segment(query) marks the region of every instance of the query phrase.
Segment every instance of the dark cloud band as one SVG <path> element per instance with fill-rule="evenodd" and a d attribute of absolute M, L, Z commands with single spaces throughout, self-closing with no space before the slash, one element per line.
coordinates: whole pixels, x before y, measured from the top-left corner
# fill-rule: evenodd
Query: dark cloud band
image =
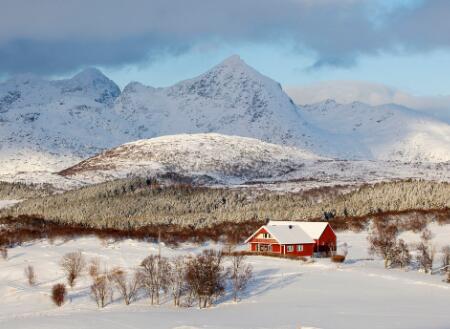
<path fill-rule="evenodd" d="M 381 51 L 426 51 L 450 46 L 450 0 L 411 1 L 412 5 L 399 5 L 389 11 L 381 5 L 382 0 L 240 0 L 151 0 L 84 0 L 72 1 L 50 0 L 3 0 L 0 12 L 0 73 L 30 72 L 43 73 L 59 73 L 75 69 L 84 65 L 96 65 L 111 66 L 147 61 L 166 53 L 179 53 L 212 40 L 223 40 L 229 42 L 278 42 L 286 39 L 293 40 L 298 49 L 306 49 L 316 54 L 317 62 L 310 69 L 320 68 L 326 65 L 341 66 L 352 66 L 360 55 L 374 55 Z"/>

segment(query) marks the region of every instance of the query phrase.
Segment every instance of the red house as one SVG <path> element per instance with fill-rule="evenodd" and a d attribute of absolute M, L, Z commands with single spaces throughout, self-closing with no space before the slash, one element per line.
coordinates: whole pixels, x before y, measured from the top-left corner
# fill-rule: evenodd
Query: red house
<path fill-rule="evenodd" d="M 314 253 L 321 254 L 328 254 L 332 251 L 336 251 L 336 244 L 337 240 L 336 235 L 329 224 L 326 222 L 308 222 L 286 221 L 272 221 L 261 227 L 244 242 L 249 244 L 249 250 L 256 252 L 267 252 L 300 256 L 313 256 Z"/>

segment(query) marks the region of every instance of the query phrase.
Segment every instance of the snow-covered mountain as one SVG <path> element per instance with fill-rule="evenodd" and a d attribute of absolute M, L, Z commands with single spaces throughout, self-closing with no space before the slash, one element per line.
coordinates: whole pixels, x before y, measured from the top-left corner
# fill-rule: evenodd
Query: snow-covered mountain
<path fill-rule="evenodd" d="M 378 106 L 372 106 L 357 102 L 344 105 L 331 100 L 320 103 L 304 106 L 300 110 L 302 115 L 310 124 L 337 135 L 353 140 L 354 146 L 358 148 L 357 154 L 359 158 L 381 160 L 394 160 L 412 162 L 441 162 L 450 161 L 450 125 L 427 116 L 422 113 L 394 104 Z"/>
<path fill-rule="evenodd" d="M 308 152 L 296 148 L 267 143 L 256 139 L 212 133 L 208 134 L 180 134 L 136 141 L 119 146 L 101 153 L 61 172 L 63 176 L 82 181 L 92 182 L 137 175 L 153 176 L 170 172 L 190 176 L 208 176 L 220 181 L 228 181 L 235 179 L 246 179 L 278 177 L 299 169 L 307 163 L 311 163 L 318 160 L 324 160 Z"/>
<path fill-rule="evenodd" d="M 232 56 L 210 70 L 196 78 L 184 81 L 167 88 L 146 87 L 138 83 L 131 83 L 125 87 L 121 95 L 116 102 L 114 110 L 134 127 L 137 127 L 137 139 L 182 133 L 207 133 L 211 132 L 255 138 L 273 143 L 297 146 L 324 153 L 331 150 L 324 135 L 326 134 L 309 125 L 290 98 L 286 95 L 278 83 L 264 76 L 249 66 L 237 56 Z"/>
<path fill-rule="evenodd" d="M 31 76 L 19 76 L 0 84 L 0 174 L 39 170 L 58 171 L 107 149 L 129 142 L 166 135 L 189 133 L 214 133 L 255 138 L 267 142 L 297 147 L 320 156 L 344 159 L 358 159 L 444 162 L 450 160 L 450 125 L 405 108 L 394 105 L 374 107 L 359 103 L 344 105 L 328 102 L 299 107 L 286 95 L 278 83 L 264 76 L 249 66 L 237 56 L 232 56 L 198 77 L 164 88 L 148 87 L 136 82 L 128 84 L 121 93 L 116 84 L 95 69 L 88 69 L 70 79 L 50 81 Z"/>
<path fill-rule="evenodd" d="M 54 81 L 46 81 L 33 76 L 20 76 L 0 84 L 0 162 L 2 166 L 2 172 L 7 172 L 37 170 L 56 170 L 66 165 L 119 143 L 123 142 L 123 133 L 119 132 L 114 128 L 117 116 L 112 113 L 110 109 L 114 101 L 120 94 L 120 90 L 116 84 L 107 78 L 99 71 L 95 69 L 87 69 L 70 79 Z"/>

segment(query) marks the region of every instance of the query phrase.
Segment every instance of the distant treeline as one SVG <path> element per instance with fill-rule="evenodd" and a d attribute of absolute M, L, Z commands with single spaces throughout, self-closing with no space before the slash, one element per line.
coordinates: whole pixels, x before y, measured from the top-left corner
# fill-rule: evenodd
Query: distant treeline
<path fill-rule="evenodd" d="M 39 197 L 44 197 L 52 194 L 54 189 L 49 185 L 41 185 L 18 183 L 12 183 L 0 181 L 0 199 L 18 200 Z"/>
<path fill-rule="evenodd" d="M 338 218 L 355 218 L 389 212 L 408 211 L 415 208 L 419 211 L 431 209 L 435 211 L 444 210 L 444 217 L 450 205 L 450 184 L 415 180 L 379 183 L 372 185 L 365 185 L 347 193 L 342 193 L 342 187 L 331 188 L 325 187 L 297 193 L 282 193 L 250 188 L 217 188 L 197 187 L 185 184 L 165 186 L 159 185 L 155 180 L 135 178 L 98 184 L 63 193 L 29 199 L 11 208 L 2 210 L 0 216 L 32 215 L 59 223 L 97 228 L 109 228 L 128 230 L 151 225 L 157 226 L 164 225 L 196 229 L 212 227 L 222 223 L 243 223 L 247 222 L 262 223 L 266 220 L 310 220 L 314 219 L 331 220 Z"/>

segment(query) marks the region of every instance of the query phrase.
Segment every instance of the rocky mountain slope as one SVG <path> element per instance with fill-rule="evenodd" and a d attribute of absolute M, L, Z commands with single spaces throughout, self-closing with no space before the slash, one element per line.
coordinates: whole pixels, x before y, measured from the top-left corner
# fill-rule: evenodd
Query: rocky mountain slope
<path fill-rule="evenodd" d="M 88 69 L 70 79 L 50 81 L 31 76 L 19 76 L 0 84 L 0 175 L 42 170 L 59 171 L 102 151 L 132 141 L 167 135 L 187 133 L 214 133 L 255 138 L 271 143 L 294 146 L 319 156 L 346 159 L 387 160 L 438 162 L 450 161 L 450 125 L 405 108 L 393 105 L 374 107 L 358 103 L 344 105 L 328 102 L 299 107 L 286 95 L 278 83 L 262 75 L 242 61 L 238 56 L 232 56 L 198 77 L 164 88 L 147 87 L 138 83 L 131 83 L 121 92 L 117 85 L 95 69 Z"/>

